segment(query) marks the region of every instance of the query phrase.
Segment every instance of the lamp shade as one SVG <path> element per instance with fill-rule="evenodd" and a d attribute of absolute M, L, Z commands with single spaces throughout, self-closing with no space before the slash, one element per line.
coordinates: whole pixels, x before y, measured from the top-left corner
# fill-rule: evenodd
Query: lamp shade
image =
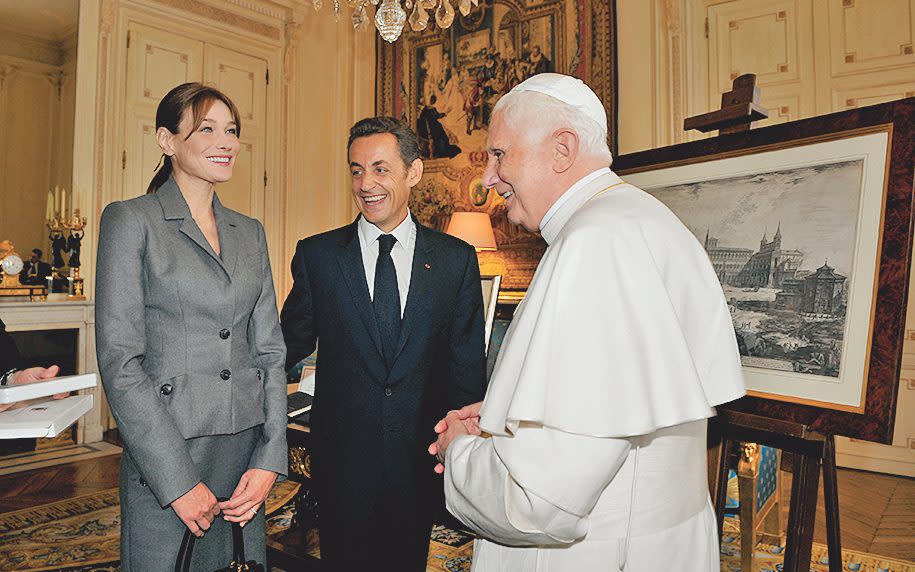
<path fill-rule="evenodd" d="M 446 232 L 461 239 L 475 247 L 477 251 L 485 250 L 496 251 L 496 242 L 489 215 L 484 212 L 454 212 L 448 225 Z"/>

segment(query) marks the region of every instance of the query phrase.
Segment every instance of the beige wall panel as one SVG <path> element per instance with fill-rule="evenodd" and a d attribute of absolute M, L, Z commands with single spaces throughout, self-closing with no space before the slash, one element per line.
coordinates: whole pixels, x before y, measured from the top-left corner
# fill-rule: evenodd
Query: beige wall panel
<path fill-rule="evenodd" d="M 155 109 L 162 97 L 175 86 L 190 81 L 200 81 L 203 76 L 203 43 L 155 28 L 135 23 L 129 25 L 130 45 L 128 60 L 128 84 L 127 98 L 128 106 L 145 104 Z"/>
<path fill-rule="evenodd" d="M 915 65 L 915 54 L 912 47 L 915 42 L 915 0 L 830 0 L 828 4 L 830 48 L 833 75 L 837 76 L 858 73 L 902 65 Z"/>
<path fill-rule="evenodd" d="M 833 110 L 839 111 L 872 105 L 915 96 L 915 81 L 904 81 L 888 85 L 863 85 L 859 87 L 833 90 Z"/>
<path fill-rule="evenodd" d="M 53 188 L 51 165 L 57 127 L 56 112 L 58 101 L 55 71 L 40 64 L 33 66 L 23 60 L 15 70 L 7 68 L 0 92 L 0 124 L 4 133 L 0 140 L 0 189 L 3 195 L 0 211 L 0 240 L 11 239 L 25 260 L 31 248 L 40 248 L 47 253 L 48 247 L 44 224 L 47 191 Z"/>
<path fill-rule="evenodd" d="M 61 77 L 60 96 L 57 115 L 58 121 L 57 133 L 55 137 L 55 158 L 54 162 L 55 168 L 52 175 L 53 184 L 64 186 L 70 192 L 72 188 L 74 130 L 75 126 L 75 91 L 76 83 L 75 62 L 71 62 L 62 69 Z"/>
<path fill-rule="evenodd" d="M 628 153 L 659 146 L 656 134 L 655 98 L 646 95 L 654 93 L 654 71 L 657 61 L 654 48 L 654 1 L 621 1 L 617 3 L 618 35 L 618 50 L 620 55 L 618 65 L 618 95 L 620 112 L 618 118 L 618 140 L 620 153 Z"/>
<path fill-rule="evenodd" d="M 803 109 L 801 102 L 802 96 L 797 94 L 780 96 L 772 94 L 762 96 L 762 106 L 768 110 L 769 116 L 766 120 L 756 122 L 752 125 L 755 128 L 784 123 L 796 120 L 802 117 Z"/>
<path fill-rule="evenodd" d="M 799 37 L 807 30 L 798 24 L 802 17 L 798 0 L 779 0 L 762 3 L 752 0 L 743 0 L 710 7 L 708 11 L 710 64 L 712 68 L 710 75 L 710 86 L 712 97 L 730 89 L 734 78 L 745 73 L 755 73 L 761 86 L 798 81 L 801 77 L 803 65 L 799 50 L 806 42 Z"/>
<path fill-rule="evenodd" d="M 893 445 L 911 452 L 913 456 L 912 461 L 915 465 L 915 369 L 904 370 L 901 377 L 897 403 L 896 418 Z M 915 471 L 910 475 L 915 477 Z"/>
<path fill-rule="evenodd" d="M 374 42 L 377 34 L 373 29 L 368 32 L 357 32 L 343 22 L 337 23 L 326 8 L 322 12 L 306 11 L 296 35 L 298 42 L 295 47 L 295 67 L 290 73 L 286 102 L 290 128 L 287 159 L 286 230 L 282 247 L 283 259 L 273 263 L 282 269 L 282 283 L 276 286 L 282 300 L 292 285 L 289 268 L 298 240 L 351 222 L 355 215 L 350 189 L 351 181 L 346 160 L 346 145 L 349 127 L 357 120 L 374 114 L 375 62 Z"/>

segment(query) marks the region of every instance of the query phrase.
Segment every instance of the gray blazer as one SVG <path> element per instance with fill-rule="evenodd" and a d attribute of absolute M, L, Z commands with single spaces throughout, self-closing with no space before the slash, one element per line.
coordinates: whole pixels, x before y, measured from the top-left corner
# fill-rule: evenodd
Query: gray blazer
<path fill-rule="evenodd" d="M 184 440 L 207 435 L 230 435 L 263 423 L 263 437 L 257 444 L 247 465 L 287 475 L 285 347 L 280 328 L 264 229 L 259 222 L 224 207 L 214 195 L 213 204 L 222 254 L 217 256 L 193 219 L 188 206 L 172 178 L 155 193 L 108 205 L 101 218 L 97 263 L 96 294 L 96 335 L 98 363 L 106 395 L 128 453 L 163 508 L 201 482 Z"/>

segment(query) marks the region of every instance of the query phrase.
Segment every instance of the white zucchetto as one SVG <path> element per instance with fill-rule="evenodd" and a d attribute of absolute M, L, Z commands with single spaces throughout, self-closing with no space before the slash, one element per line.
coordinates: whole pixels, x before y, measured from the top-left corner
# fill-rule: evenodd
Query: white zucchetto
<path fill-rule="evenodd" d="M 582 115 L 598 123 L 607 132 L 607 123 L 606 110 L 597 95 L 580 79 L 567 75 L 555 73 L 540 73 L 529 78 L 512 89 L 509 93 L 529 91 L 542 93 L 563 102 L 579 111 Z"/>

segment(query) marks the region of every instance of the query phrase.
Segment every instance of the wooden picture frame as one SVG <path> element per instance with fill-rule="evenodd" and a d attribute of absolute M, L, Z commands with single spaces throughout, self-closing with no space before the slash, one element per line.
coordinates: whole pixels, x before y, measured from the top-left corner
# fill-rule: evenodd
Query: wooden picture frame
<path fill-rule="evenodd" d="M 761 351 L 771 353 L 747 364 L 748 344 L 741 346 L 750 395 L 729 405 L 732 409 L 805 424 L 813 430 L 882 443 L 891 443 L 902 354 L 912 239 L 913 153 L 915 146 L 915 97 L 904 100 L 618 157 L 613 165 L 616 172 L 669 205 L 703 243 L 724 286 L 733 315 L 745 318 L 735 325 L 740 343 L 742 332 L 769 339 Z M 741 229 L 768 216 L 771 227 L 758 245 L 740 242 Z M 726 227 L 729 238 L 722 246 L 715 235 Z M 699 228 L 697 222 L 712 227 L 718 216 L 719 229 Z M 836 254 L 832 264 L 821 258 L 828 252 Z M 823 219 L 836 223 L 832 230 L 824 227 Z M 807 236 L 806 244 L 789 242 Z M 818 224 L 822 233 L 810 232 Z"/>
<path fill-rule="evenodd" d="M 481 277 L 481 286 L 483 294 L 484 322 L 484 351 L 488 353 L 489 344 L 497 307 L 502 276 L 498 275 L 489 276 L 485 275 Z"/>

